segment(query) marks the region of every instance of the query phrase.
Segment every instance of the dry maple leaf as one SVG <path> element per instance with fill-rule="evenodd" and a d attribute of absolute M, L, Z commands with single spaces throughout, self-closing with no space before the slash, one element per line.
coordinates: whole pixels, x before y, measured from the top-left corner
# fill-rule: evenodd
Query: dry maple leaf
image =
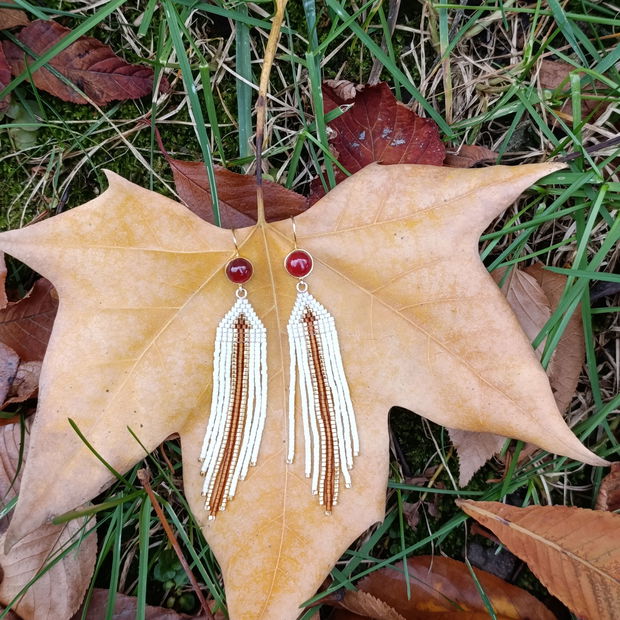
<path fill-rule="evenodd" d="M 469 568 L 465 563 L 441 556 L 418 556 L 407 559 L 408 577 L 402 563 L 373 572 L 356 584 L 358 591 L 346 591 L 342 602 L 337 605 L 355 611 L 363 617 L 374 618 L 370 608 L 363 608 L 364 597 L 354 609 L 352 602 L 360 598 L 359 594 L 373 595 L 404 617 L 419 620 L 432 620 L 436 618 L 453 618 L 467 620 L 480 614 L 481 619 L 489 615 Z M 542 603 L 526 591 L 513 585 L 486 571 L 474 567 L 476 578 L 494 610 L 498 620 L 533 618 L 537 620 L 553 620 L 554 616 Z M 333 616 L 334 620 L 341 620 L 338 612 Z"/>
<path fill-rule="evenodd" d="M 131 439 L 128 425 L 150 451 L 176 430 L 181 436 L 185 496 L 223 570 L 231 619 L 294 619 L 301 602 L 312 596 L 343 551 L 367 527 L 383 518 L 389 459 L 387 418 L 390 406 L 401 405 L 444 425 L 499 433 L 534 442 L 550 451 L 599 465 L 607 463 L 585 448 L 569 430 L 556 407 L 548 380 L 508 305 L 479 259 L 478 238 L 488 224 L 537 179 L 563 167 L 557 163 L 467 170 L 411 165 L 369 165 L 296 219 L 298 244 L 316 257 L 309 290 L 336 316 L 344 363 L 357 415 L 362 450 L 352 473 L 353 489 L 344 489 L 335 512 L 328 518 L 311 494 L 302 459 L 286 464 L 287 352 L 286 323 L 296 295 L 295 283 L 283 268 L 283 260 L 294 244 L 290 220 L 236 231 L 241 254 L 253 260 L 255 275 L 248 286 L 249 296 L 268 332 L 269 399 L 267 419 L 258 461 L 225 511 L 210 523 L 203 508 L 198 461 L 210 403 L 214 335 L 217 324 L 235 301 L 234 289 L 222 270 L 236 252 L 231 232 L 211 226 L 179 204 L 108 172 L 110 187 L 91 202 L 37 224 L 0 235 L 0 247 L 51 279 L 62 300 L 41 375 L 39 410 L 32 429 L 32 450 L 8 539 L 10 545 L 48 519 L 88 501 L 113 481 L 110 473 L 74 433 L 66 419 L 71 417 L 102 458 L 118 471 L 126 471 L 144 457 L 143 446 Z M 301 450 L 302 429 L 297 428 L 296 442 Z M 247 541 L 252 541 L 252 557 L 247 556 Z"/>
<path fill-rule="evenodd" d="M 510 551 L 526 562 L 532 571 L 549 591 L 580 617 L 596 620 L 615 620 L 620 606 L 620 515 L 607 512 L 562 506 L 535 506 L 520 508 L 496 502 L 480 502 L 459 499 L 457 503 L 462 510 L 492 531 Z"/>
<path fill-rule="evenodd" d="M 147 66 L 131 65 L 120 58 L 106 45 L 94 38 L 82 36 L 50 60 L 48 64 L 75 85 L 96 104 L 102 105 L 112 101 L 139 98 L 151 93 L 153 86 L 153 69 Z M 72 31 L 53 21 L 35 20 L 19 32 L 17 39 L 38 56 L 42 55 Z M 82 104 L 88 103 L 86 99 L 44 67 L 33 72 L 32 79 L 37 88 L 44 90 L 65 101 Z M 4 41 L 3 46 L 9 64 L 14 75 L 18 75 L 26 71 L 26 55 L 22 49 L 10 41 Z M 167 82 L 162 82 L 163 89 L 167 88 Z"/>

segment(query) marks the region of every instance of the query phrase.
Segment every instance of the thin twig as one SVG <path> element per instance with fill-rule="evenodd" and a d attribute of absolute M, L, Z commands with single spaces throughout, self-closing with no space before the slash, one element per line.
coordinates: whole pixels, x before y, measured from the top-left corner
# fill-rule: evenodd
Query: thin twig
<path fill-rule="evenodd" d="M 144 488 L 161 523 L 170 543 L 176 554 L 199 600 L 207 620 L 215 620 L 213 615 L 210 610 L 198 583 L 183 554 L 177 539 L 150 485 L 150 476 L 146 469 L 141 469 L 137 472 L 137 476 Z"/>
<path fill-rule="evenodd" d="M 276 11 L 272 22 L 272 26 L 266 47 L 260 79 L 256 109 L 256 166 L 257 188 L 257 222 L 259 226 L 265 223 L 265 215 L 262 180 L 262 152 L 266 121 L 266 97 L 271 69 L 276 52 L 287 0 L 275 0 L 276 6 Z"/>

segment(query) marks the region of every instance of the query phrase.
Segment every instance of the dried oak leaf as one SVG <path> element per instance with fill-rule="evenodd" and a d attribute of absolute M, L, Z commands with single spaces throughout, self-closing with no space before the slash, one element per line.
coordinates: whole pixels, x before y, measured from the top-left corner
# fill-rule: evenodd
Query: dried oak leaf
<path fill-rule="evenodd" d="M 256 176 L 232 172 L 221 166 L 214 166 L 221 221 L 223 228 L 241 228 L 253 225 L 257 217 Z M 158 133 L 157 135 L 159 146 L 172 170 L 177 192 L 187 207 L 197 215 L 208 222 L 213 223 L 212 200 L 208 176 L 203 162 L 184 161 L 171 157 L 164 148 Z M 268 222 L 299 215 L 309 207 L 307 198 L 272 181 L 263 180 L 263 191 L 266 208 L 265 214 Z"/>
<path fill-rule="evenodd" d="M 438 128 L 434 121 L 419 116 L 395 98 L 387 84 L 383 82 L 373 86 L 366 86 L 352 98 L 342 99 L 343 94 L 354 94 L 323 83 L 324 112 L 328 113 L 340 105 L 347 104 L 351 107 L 337 118 L 329 122 L 330 134 L 330 144 L 338 160 L 348 172 L 353 173 L 374 162 L 385 164 L 396 164 L 400 163 L 442 165 L 445 155 L 445 147 L 441 140 Z M 310 201 L 314 204 L 325 192 L 319 179 L 312 181 Z M 341 182 L 347 177 L 341 170 L 335 169 L 336 183 Z"/>
<path fill-rule="evenodd" d="M 0 604 L 9 605 L 22 590 L 41 572 L 40 576 L 28 588 L 13 607 L 22 620 L 57 620 L 61 618 L 70 618 L 80 605 L 89 583 L 95 565 L 97 546 L 96 532 L 84 535 L 84 519 L 75 519 L 63 525 L 43 525 L 28 534 L 9 550 L 5 549 L 6 531 L 0 535 L 0 567 L 3 575 L 0 584 Z M 23 435 L 25 442 L 22 446 L 22 431 L 20 423 L 1 427 L 0 432 L 0 488 L 4 504 L 19 492 L 23 469 L 21 459 L 27 463 L 29 449 L 27 440 L 28 432 Z M 46 571 L 42 570 L 61 553 L 67 554 Z M 67 553 L 65 548 L 76 541 L 80 541 L 77 547 Z"/>
<path fill-rule="evenodd" d="M 248 286 L 251 302 L 267 328 L 269 383 L 268 413 L 258 461 L 223 514 L 209 522 L 200 493 L 202 482 L 197 463 L 207 422 L 211 393 L 213 342 L 216 326 L 235 301 L 234 288 L 222 271 L 236 251 L 231 232 L 208 224 L 179 204 L 108 172 L 110 188 L 89 203 L 34 225 L 0 234 L 0 247 L 50 279 L 58 289 L 61 303 L 42 370 L 38 412 L 33 425 L 32 449 L 7 541 L 12 545 L 39 524 L 90 499 L 113 481 L 113 477 L 71 428 L 66 418 L 73 418 L 96 452 L 117 471 L 126 471 L 175 431 L 181 435 L 185 496 L 223 570 L 231 619 L 294 618 L 302 601 L 311 597 L 346 547 L 371 524 L 383 518 L 389 460 L 388 413 L 393 405 L 403 406 L 441 424 L 505 434 L 592 464 L 607 464 L 583 446 L 569 430 L 555 404 L 548 380 L 506 301 L 480 261 L 477 242 L 484 228 L 532 183 L 563 166 L 552 164 L 463 170 L 432 166 L 373 164 L 342 183 L 314 207 L 296 218 L 297 242 L 316 257 L 309 290 L 336 316 L 344 363 L 358 420 L 361 450 L 353 471 L 353 488 L 344 490 L 334 513 L 328 518 L 311 494 L 302 459 L 286 464 L 288 351 L 286 325 L 296 295 L 294 283 L 281 264 L 294 243 L 290 220 L 236 230 L 240 253 L 254 261 L 255 275 Z M 302 452 L 303 429 L 296 428 L 297 455 Z M 252 558 L 247 555 L 247 540 L 252 540 Z M 132 440 L 128 426 L 142 441 Z"/>
<path fill-rule="evenodd" d="M 358 591 L 347 591 L 339 605 L 347 610 L 354 611 L 363 618 L 375 618 L 370 609 L 363 607 L 364 596 L 374 596 L 404 618 L 414 618 L 418 620 L 437 620 L 443 618 L 460 618 L 467 620 L 488 618 L 489 614 L 480 595 L 478 587 L 466 563 L 439 556 L 418 556 L 407 559 L 408 579 L 402 564 L 377 570 L 357 583 Z M 474 572 L 478 581 L 494 610 L 498 620 L 521 620 L 525 618 L 535 618 L 539 620 L 553 620 L 554 616 L 542 603 L 529 593 L 483 570 L 474 568 Z M 340 620 L 346 617 L 337 611 L 329 619 Z M 407 582 L 410 586 L 408 595 Z"/>
<path fill-rule="evenodd" d="M 13 8 L 8 8 L 0 8 L 0 30 L 5 30 L 20 26 L 26 26 L 29 22 L 26 12 L 17 7 Z M 3 0 L 4 3 L 14 4 L 14 0 Z M 2 87 L 0 82 L 0 91 Z"/>
<path fill-rule="evenodd" d="M 50 60 L 48 64 L 76 86 L 97 105 L 103 105 L 112 101 L 140 98 L 151 93 L 153 86 L 153 71 L 149 66 L 131 65 L 115 55 L 109 47 L 95 38 L 82 36 Z M 71 30 L 53 21 L 36 20 L 21 30 L 16 38 L 39 57 L 69 34 Z M 32 79 L 37 88 L 41 89 L 65 101 L 82 104 L 89 102 L 73 88 L 66 84 L 43 66 L 32 74 Z M 11 41 L 3 41 L 4 50 L 13 74 L 17 75 L 26 71 L 27 63 L 24 51 Z M 167 89 L 167 83 L 162 82 L 163 89 Z"/>
<path fill-rule="evenodd" d="M 519 508 L 496 502 L 478 502 L 470 500 L 457 500 L 459 507 L 481 524 L 492 530 L 508 549 L 528 564 L 531 570 L 552 594 L 561 600 L 572 612 L 581 617 L 599 620 L 614 620 L 620 607 L 620 515 L 607 512 L 562 506 L 535 506 Z"/>
<path fill-rule="evenodd" d="M 529 340 L 533 341 L 558 306 L 566 283 L 566 276 L 546 270 L 541 264 L 535 264 L 523 270 L 512 269 L 506 278 L 504 269 L 497 269 L 491 274 L 502 290 Z M 578 307 L 569 321 L 548 365 L 547 372 L 557 405 L 561 413 L 566 411 L 574 395 L 585 358 L 585 341 Z M 449 429 L 449 434 L 459 456 L 459 486 L 466 486 L 476 472 L 503 447 L 506 437 L 494 434 L 475 432 L 465 430 Z M 525 447 L 520 454 L 521 459 L 537 449 L 531 445 Z M 535 351 L 539 359 L 544 349 L 544 340 Z"/>
<path fill-rule="evenodd" d="M 48 280 L 42 278 L 37 280 L 26 296 L 17 302 L 9 302 L 5 308 L 0 311 L 0 341 L 11 347 L 23 361 L 41 361 L 45 354 L 58 306 L 58 297 L 52 285 Z"/>

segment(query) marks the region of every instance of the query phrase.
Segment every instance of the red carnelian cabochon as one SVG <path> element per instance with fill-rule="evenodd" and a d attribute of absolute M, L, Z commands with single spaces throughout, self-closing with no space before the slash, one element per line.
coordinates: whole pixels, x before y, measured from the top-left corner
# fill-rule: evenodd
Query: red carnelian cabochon
<path fill-rule="evenodd" d="M 252 277 L 253 271 L 252 263 L 248 259 L 241 257 L 236 257 L 227 263 L 225 270 L 227 276 L 234 284 L 244 284 Z"/>
<path fill-rule="evenodd" d="M 304 250 L 298 249 L 288 254 L 285 260 L 285 267 L 289 274 L 297 278 L 302 278 L 306 276 L 311 272 L 313 265 L 313 260 L 310 254 Z"/>

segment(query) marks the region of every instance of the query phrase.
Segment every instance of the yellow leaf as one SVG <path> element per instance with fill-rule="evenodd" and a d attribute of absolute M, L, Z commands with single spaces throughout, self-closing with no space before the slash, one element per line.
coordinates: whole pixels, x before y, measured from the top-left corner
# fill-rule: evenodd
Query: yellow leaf
<path fill-rule="evenodd" d="M 512 312 L 480 261 L 477 243 L 482 230 L 532 183 L 563 165 L 553 164 L 462 170 L 429 166 L 372 164 L 346 181 L 296 219 L 298 245 L 313 253 L 316 268 L 308 279 L 310 291 L 335 317 L 360 432 L 361 450 L 352 473 L 353 487 L 343 491 L 333 515 L 325 517 L 304 476 L 302 459 L 285 464 L 288 355 L 286 324 L 296 293 L 294 280 L 283 270 L 283 259 L 294 245 L 290 220 L 236 231 L 241 253 L 253 261 L 256 273 L 248 285 L 249 297 L 268 332 L 269 399 L 267 420 L 258 461 L 225 511 L 210 523 L 203 508 L 198 460 L 208 414 L 215 328 L 235 300 L 234 289 L 222 270 L 235 251 L 232 234 L 200 220 L 183 206 L 110 173 L 110 188 L 91 202 L 46 221 L 0 235 L 0 248 L 32 266 L 56 286 L 61 303 L 41 375 L 40 403 L 32 434 L 32 450 L 8 539 L 11 544 L 48 519 L 94 497 L 111 482 L 110 473 L 72 431 L 67 420 L 72 418 L 100 455 L 118 471 L 126 471 L 144 456 L 143 448 L 128 434 L 128 425 L 150 451 L 174 431 L 181 435 L 185 494 L 223 570 L 231 619 L 295 618 L 300 604 L 312 595 L 346 547 L 371 524 L 383 518 L 388 466 L 387 414 L 392 405 L 404 406 L 440 424 L 513 436 L 555 452 L 593 464 L 605 464 L 572 435 L 558 411 L 545 374 Z M 304 439 L 298 424 L 297 455 Z"/>
<path fill-rule="evenodd" d="M 495 502 L 477 502 L 470 500 L 461 500 L 456 502 L 462 510 L 492 531 L 509 550 L 526 562 L 532 571 L 555 597 L 559 597 L 577 616 L 594 620 L 615 620 L 620 605 L 620 515 L 607 512 L 560 506 L 535 506 L 519 508 Z"/>

